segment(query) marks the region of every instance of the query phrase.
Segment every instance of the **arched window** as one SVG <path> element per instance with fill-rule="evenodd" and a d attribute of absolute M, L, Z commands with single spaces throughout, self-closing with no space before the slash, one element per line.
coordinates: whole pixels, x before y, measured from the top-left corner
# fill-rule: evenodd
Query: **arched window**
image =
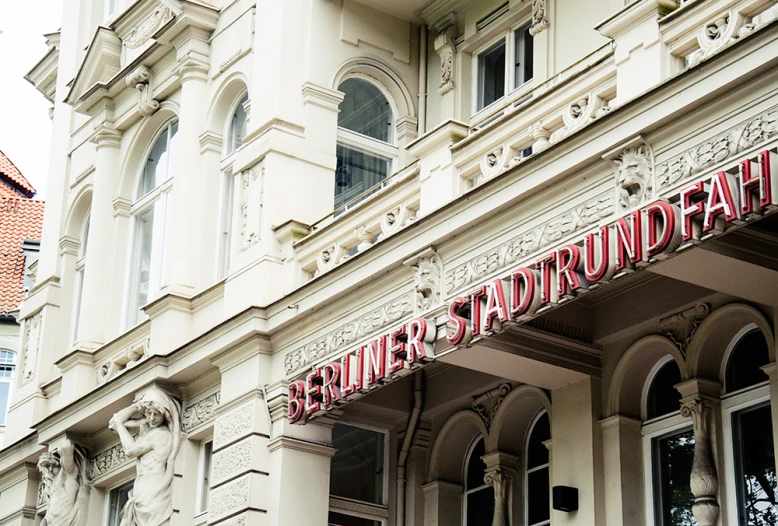
<path fill-rule="evenodd" d="M 338 127 L 337 162 L 335 178 L 335 208 L 337 209 L 369 191 L 377 189 L 383 180 L 387 178 L 392 169 L 393 160 L 397 155 L 397 148 L 393 144 L 394 115 L 388 99 L 376 85 L 360 78 L 348 78 L 341 83 L 338 88 L 345 96 L 339 107 Z"/>
<path fill-rule="evenodd" d="M 550 474 L 549 452 L 544 442 L 551 438 L 548 414 L 544 409 L 536 417 L 530 428 L 526 445 L 525 462 L 525 498 L 526 522 L 527 526 L 544 526 L 550 524 L 550 501 L 549 496 Z"/>
<path fill-rule="evenodd" d="M 753 325 L 744 329 L 735 339 L 728 350 L 724 374 L 725 394 L 722 400 L 725 421 L 729 421 L 729 445 L 727 454 L 732 460 L 737 503 L 736 517 L 730 516 L 730 524 L 757 526 L 778 524 L 778 508 L 775 503 L 777 490 L 772 425 L 768 380 L 767 375 L 759 368 L 769 363 L 769 355 L 767 342 L 762 332 Z"/>
<path fill-rule="evenodd" d="M 164 256 L 165 235 L 171 194 L 178 122 L 174 120 L 167 123 L 154 140 L 141 169 L 140 180 L 136 190 L 131 210 L 133 221 L 133 252 L 131 276 L 129 284 L 127 323 L 130 328 L 140 320 L 139 309 L 151 300 L 158 293 L 162 279 Z"/>
<path fill-rule="evenodd" d="M 493 487 L 485 483 L 485 465 L 481 457 L 485 454 L 485 443 L 483 438 L 479 437 L 472 445 L 465 466 L 464 520 L 464 526 L 491 526 L 494 515 L 495 501 Z"/>
<path fill-rule="evenodd" d="M 7 412 L 10 402 L 10 398 L 12 387 L 12 381 L 15 370 L 15 353 L 8 350 L 0 350 L 0 425 L 5 425 Z"/>
<path fill-rule="evenodd" d="M 231 167 L 224 170 L 223 175 L 220 224 L 219 257 L 217 271 L 217 279 L 220 280 L 226 277 L 230 263 L 232 228 L 232 221 L 234 206 L 234 177 Z M 243 140 L 246 134 L 247 116 L 245 109 L 248 99 L 248 94 L 244 94 L 238 102 L 230 115 L 223 162 L 231 157 L 238 148 L 243 144 Z"/>
<path fill-rule="evenodd" d="M 78 331 L 80 320 L 80 312 L 82 300 L 86 255 L 90 222 L 90 213 L 88 210 L 83 224 L 80 236 L 76 267 L 73 310 L 71 330 L 71 342 L 75 342 L 78 338 Z"/>
<path fill-rule="evenodd" d="M 690 478 L 694 449 L 694 435 L 688 420 L 680 416 L 680 393 L 673 387 L 681 381 L 681 374 L 676 362 L 669 356 L 657 364 L 649 378 L 644 404 L 644 413 L 646 420 L 643 427 L 646 486 L 653 501 L 647 505 L 648 523 L 660 526 L 691 526 L 696 523 L 691 511 L 694 499 L 690 489 Z"/>

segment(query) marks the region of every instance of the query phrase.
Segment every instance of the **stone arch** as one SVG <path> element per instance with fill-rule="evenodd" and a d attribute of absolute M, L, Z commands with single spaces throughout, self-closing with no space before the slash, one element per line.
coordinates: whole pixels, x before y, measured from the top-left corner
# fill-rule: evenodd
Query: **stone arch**
<path fill-rule="evenodd" d="M 488 441 L 488 432 L 482 418 L 472 410 L 462 410 L 450 416 L 438 433 L 431 451 L 427 480 L 432 481 L 441 480 L 451 483 L 463 485 L 463 465 L 470 446 L 475 437 L 481 435 Z"/>
<path fill-rule="evenodd" d="M 666 337 L 659 335 L 649 335 L 638 340 L 630 346 L 621 358 L 613 372 L 607 396 L 606 409 L 607 416 L 621 415 L 641 419 L 643 394 L 644 388 L 656 365 L 666 357 L 670 355 L 679 367 L 682 380 L 689 378 L 683 356 L 677 346 Z"/>
<path fill-rule="evenodd" d="M 82 187 L 72 201 L 65 220 L 63 234 L 72 238 L 78 239 L 81 242 L 80 238 L 84 220 L 92 205 L 92 184 Z"/>
<path fill-rule="evenodd" d="M 359 57 L 347 61 L 339 67 L 332 81 L 332 88 L 337 89 L 342 82 L 349 78 L 360 78 L 369 82 L 378 87 L 384 94 L 392 107 L 396 127 L 401 118 L 407 117 L 416 118 L 415 102 L 409 90 L 399 75 L 387 65 L 375 59 L 363 57 Z"/>
<path fill-rule="evenodd" d="M 243 95 L 250 91 L 250 84 L 246 75 L 241 72 L 234 72 L 228 76 L 222 81 L 217 89 L 207 114 L 206 121 L 208 131 L 217 134 L 223 140 L 227 136 L 229 124 L 229 116 L 233 110 L 237 102 L 241 99 Z"/>
<path fill-rule="evenodd" d="M 486 444 L 487 453 L 498 451 L 511 454 L 517 457 L 522 457 L 528 430 L 535 417 L 541 410 L 545 409 L 551 418 L 551 402 L 547 395 L 542 389 L 528 385 L 521 385 L 509 393 L 501 403 L 494 417 Z"/>
<path fill-rule="evenodd" d="M 163 127 L 172 119 L 177 118 L 179 114 L 179 105 L 171 100 L 161 102 L 159 110 L 153 115 L 142 120 L 130 139 L 120 170 L 121 177 L 119 185 L 119 197 L 132 201 L 134 197 L 135 188 L 139 180 L 140 168 L 154 140 Z"/>
<path fill-rule="evenodd" d="M 755 325 L 763 334 L 767 342 L 769 361 L 774 362 L 776 358 L 775 342 L 772 328 L 764 316 L 755 308 L 749 305 L 741 303 L 733 303 L 714 310 L 700 325 L 694 335 L 687 351 L 686 364 L 689 378 L 699 377 L 714 380 L 719 380 L 724 356 L 732 340 L 748 325 Z"/>

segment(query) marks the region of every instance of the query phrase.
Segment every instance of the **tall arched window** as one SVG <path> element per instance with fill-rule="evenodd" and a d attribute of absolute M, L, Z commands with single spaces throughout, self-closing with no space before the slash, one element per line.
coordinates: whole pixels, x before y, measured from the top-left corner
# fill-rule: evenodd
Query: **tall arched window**
<path fill-rule="evenodd" d="M 551 438 L 548 414 L 544 409 L 535 418 L 530 428 L 526 445 L 525 462 L 525 497 L 526 525 L 531 526 L 545 526 L 550 524 L 550 500 L 549 496 L 550 474 L 549 452 L 544 442 Z"/>
<path fill-rule="evenodd" d="M 494 515 L 495 501 L 493 487 L 485 483 L 485 464 L 481 457 L 485 454 L 485 443 L 483 438 L 479 437 L 472 445 L 465 466 L 465 479 L 464 510 L 464 526 L 491 526 Z"/>
<path fill-rule="evenodd" d="M 730 523 L 742 526 L 772 526 L 778 523 L 778 508 L 776 504 L 776 475 L 768 378 L 760 368 L 770 362 L 767 342 L 762 332 L 755 325 L 745 328 L 735 339 L 728 350 L 724 373 L 725 394 L 722 399 L 722 408 L 728 425 L 727 456 L 734 470 L 735 493 L 737 498 L 736 517 L 730 515 Z"/>
<path fill-rule="evenodd" d="M 647 505 L 648 523 L 660 526 L 691 526 L 697 524 L 691 511 L 694 498 L 690 489 L 690 478 L 694 449 L 694 435 L 688 420 L 680 416 L 680 393 L 673 387 L 682 381 L 678 364 L 668 356 L 657 364 L 648 379 L 643 403 L 644 423 L 642 431 L 644 438 L 644 461 L 647 492 L 651 497 Z"/>
<path fill-rule="evenodd" d="M 0 425 L 5 425 L 7 412 L 10 401 L 12 386 L 12 381 L 15 370 L 15 353 L 8 350 L 0 350 Z"/>
<path fill-rule="evenodd" d="M 80 320 L 80 312 L 82 300 L 85 264 L 90 221 L 90 212 L 87 212 L 83 225 L 80 236 L 76 267 L 73 309 L 71 331 L 71 342 L 75 342 L 78 338 L 78 331 Z"/>
<path fill-rule="evenodd" d="M 217 272 L 217 279 L 222 280 L 227 274 L 230 262 L 232 227 L 232 219 L 234 207 L 234 178 L 231 166 L 223 171 L 220 225 L 219 256 Z M 245 94 L 234 107 L 230 117 L 223 162 L 227 161 L 242 144 L 246 134 L 247 118 L 245 107 L 248 101 L 248 94 Z"/>
<path fill-rule="evenodd" d="M 391 172 L 393 159 L 397 156 L 397 148 L 394 144 L 394 122 L 393 111 L 387 98 L 376 85 L 360 78 L 347 78 L 337 88 L 345 94 L 339 108 L 338 127 L 337 164 L 335 179 L 335 209 L 339 208 L 372 189 L 376 189 Z"/>
<path fill-rule="evenodd" d="M 176 139 L 178 124 L 177 119 L 167 123 L 154 140 L 141 169 L 140 180 L 136 190 L 131 210 L 133 221 L 133 251 L 131 276 L 129 286 L 127 317 L 127 324 L 130 328 L 140 320 L 140 308 L 151 300 L 158 293 L 162 279 L 166 227 L 169 219 L 168 214 L 171 196 Z"/>

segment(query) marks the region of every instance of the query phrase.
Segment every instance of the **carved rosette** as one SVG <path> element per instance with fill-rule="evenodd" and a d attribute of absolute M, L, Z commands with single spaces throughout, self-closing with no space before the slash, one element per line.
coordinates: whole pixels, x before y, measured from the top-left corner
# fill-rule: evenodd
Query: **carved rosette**
<path fill-rule="evenodd" d="M 440 84 L 438 90 L 439 95 L 444 95 L 454 89 L 454 62 L 456 53 L 456 49 L 454 39 L 454 26 L 449 26 L 435 38 L 434 47 L 440 58 Z"/>
<path fill-rule="evenodd" d="M 535 36 L 546 29 L 550 27 L 547 10 L 546 0 L 532 0 L 532 21 L 529 31 L 532 36 Z"/>
<path fill-rule="evenodd" d="M 142 64 L 126 77 L 126 83 L 128 87 L 138 90 L 138 98 L 137 107 L 138 111 L 142 116 L 147 117 L 151 116 L 160 108 L 160 102 L 154 99 L 151 87 L 151 75 L 149 69 Z"/>
<path fill-rule="evenodd" d="M 720 509 L 717 499 L 718 485 L 718 478 L 712 454 L 710 434 L 712 407 L 709 401 L 697 398 L 683 403 L 681 409 L 681 413 L 684 417 L 691 418 L 695 439 L 695 445 L 690 482 L 690 488 L 695 498 L 692 511 L 700 526 L 712 526 L 716 524 Z"/>

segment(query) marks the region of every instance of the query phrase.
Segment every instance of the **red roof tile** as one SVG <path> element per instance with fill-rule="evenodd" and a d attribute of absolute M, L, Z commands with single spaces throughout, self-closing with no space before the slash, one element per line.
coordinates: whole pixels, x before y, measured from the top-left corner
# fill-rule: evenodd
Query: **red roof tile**
<path fill-rule="evenodd" d="M 44 202 L 25 198 L 17 195 L 16 197 L 0 197 L 0 315 L 7 315 L 8 311 L 17 308 L 25 297 L 24 282 L 25 260 L 23 250 L 23 241 L 27 239 L 40 240 L 44 213 Z"/>
<path fill-rule="evenodd" d="M 30 183 L 22 174 L 19 170 L 4 153 L 0 150 L 0 178 L 4 182 L 12 186 L 19 193 L 27 197 L 32 197 L 36 192 L 35 188 Z M 1 194 L 4 195 L 5 191 Z"/>

